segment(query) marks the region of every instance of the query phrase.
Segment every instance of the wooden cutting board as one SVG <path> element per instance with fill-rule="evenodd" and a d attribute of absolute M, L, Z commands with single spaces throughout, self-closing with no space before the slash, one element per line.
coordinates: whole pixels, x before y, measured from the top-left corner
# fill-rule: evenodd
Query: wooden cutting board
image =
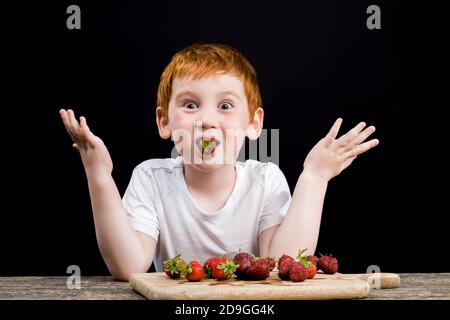
<path fill-rule="evenodd" d="M 268 300 L 275 299 L 280 300 L 305 299 L 312 300 L 364 298 L 368 296 L 371 287 L 369 283 L 378 283 L 368 278 L 376 274 L 341 274 L 327 275 L 319 273 L 312 279 L 297 283 L 290 281 L 283 281 L 279 279 L 276 271 L 272 271 L 268 279 L 261 281 L 247 281 L 231 279 L 224 281 L 218 281 L 214 279 L 190 282 L 184 279 L 172 280 L 163 272 L 155 273 L 133 274 L 129 281 L 132 288 L 148 299 L 177 300 L 203 300 Z M 378 273 L 380 288 L 394 288 L 399 286 L 401 280 L 397 274 L 383 273 Z"/>

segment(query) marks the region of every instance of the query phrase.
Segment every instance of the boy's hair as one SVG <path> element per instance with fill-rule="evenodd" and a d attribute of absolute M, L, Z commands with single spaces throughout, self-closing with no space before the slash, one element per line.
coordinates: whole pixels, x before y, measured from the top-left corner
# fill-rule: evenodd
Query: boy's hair
<path fill-rule="evenodd" d="M 245 57 L 237 50 L 229 46 L 221 44 L 194 44 L 183 49 L 174 55 L 162 74 L 157 94 L 157 106 L 161 106 L 166 116 L 167 115 L 169 102 L 172 92 L 172 86 L 174 78 L 182 78 L 191 76 L 194 80 L 200 78 L 217 74 L 230 74 L 235 76 L 243 82 L 244 89 L 247 99 L 251 119 L 258 107 L 262 107 L 262 101 L 257 80 L 256 73 L 253 67 Z"/>

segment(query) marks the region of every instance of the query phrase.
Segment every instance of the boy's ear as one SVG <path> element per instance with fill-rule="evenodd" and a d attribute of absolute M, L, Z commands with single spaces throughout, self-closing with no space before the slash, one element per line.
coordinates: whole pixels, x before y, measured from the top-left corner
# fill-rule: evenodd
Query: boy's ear
<path fill-rule="evenodd" d="M 264 114 L 264 110 L 260 107 L 255 111 L 253 118 L 254 119 L 251 119 L 250 123 L 247 129 L 247 136 L 250 140 L 254 140 L 258 139 L 261 134 L 263 125 Z"/>
<path fill-rule="evenodd" d="M 158 128 L 159 133 L 161 138 L 165 139 L 169 139 L 171 136 L 171 130 L 169 126 L 169 121 L 168 117 L 167 112 L 164 112 L 163 108 L 159 106 L 156 109 L 156 121 Z"/>

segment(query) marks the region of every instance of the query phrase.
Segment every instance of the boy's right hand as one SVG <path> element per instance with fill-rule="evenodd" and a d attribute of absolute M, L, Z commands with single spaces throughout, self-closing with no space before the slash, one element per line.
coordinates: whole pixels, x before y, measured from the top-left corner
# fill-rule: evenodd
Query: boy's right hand
<path fill-rule="evenodd" d="M 111 175 L 113 167 L 113 164 L 109 153 L 105 145 L 102 140 L 91 132 L 84 117 L 80 117 L 80 124 L 76 119 L 73 111 L 69 109 L 70 110 L 61 109 L 60 112 L 61 117 L 66 128 L 74 143 L 73 147 L 78 150 L 81 156 L 86 175 L 89 177 L 106 174 Z"/>

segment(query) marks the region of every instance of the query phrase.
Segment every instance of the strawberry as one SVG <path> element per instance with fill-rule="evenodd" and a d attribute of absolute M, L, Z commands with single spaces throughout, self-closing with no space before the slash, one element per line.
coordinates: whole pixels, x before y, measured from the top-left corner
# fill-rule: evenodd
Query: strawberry
<path fill-rule="evenodd" d="M 291 264 L 291 266 L 289 272 L 289 277 L 291 281 L 296 282 L 300 282 L 304 281 L 308 278 L 309 272 L 309 268 L 304 266 L 302 263 L 296 261 Z"/>
<path fill-rule="evenodd" d="M 312 262 L 310 266 L 309 265 L 309 270 L 308 279 L 310 279 L 314 278 L 317 272 L 317 267 Z"/>
<path fill-rule="evenodd" d="M 269 271 L 272 271 L 275 267 L 276 266 L 275 257 L 265 257 L 267 258 L 263 258 L 267 261 L 269 265 Z"/>
<path fill-rule="evenodd" d="M 289 274 L 291 267 L 294 262 L 294 259 L 290 258 L 292 259 L 286 259 L 281 262 L 281 265 L 279 260 L 278 271 L 278 275 L 281 280 L 289 280 Z"/>
<path fill-rule="evenodd" d="M 220 258 L 226 260 L 224 261 L 212 266 L 212 274 L 215 279 L 219 280 L 223 280 L 230 279 L 234 275 L 237 268 L 237 266 L 234 262 L 230 260 L 225 258 Z"/>
<path fill-rule="evenodd" d="M 306 257 L 307 260 L 316 266 L 317 266 L 319 259 L 318 257 L 313 255 L 310 255 Z"/>
<path fill-rule="evenodd" d="M 326 274 L 333 274 L 337 272 L 338 270 L 338 263 L 337 259 L 331 256 L 323 255 L 322 255 L 318 263 L 320 269 Z"/>
<path fill-rule="evenodd" d="M 164 261 L 163 267 L 164 271 L 170 278 L 174 279 L 179 278 L 183 271 L 183 270 L 186 266 L 185 260 L 181 259 L 180 253 L 173 258 Z"/>
<path fill-rule="evenodd" d="M 202 140 L 201 143 L 201 148 L 202 152 L 209 152 L 216 147 L 216 142 L 213 140 Z"/>
<path fill-rule="evenodd" d="M 250 266 L 251 265 L 254 258 L 254 256 L 250 254 L 244 252 L 236 254 L 233 260 L 238 266 L 236 272 L 237 277 L 241 279 L 242 279 L 246 278 L 246 274 L 247 270 Z"/>
<path fill-rule="evenodd" d="M 253 280 L 264 280 L 269 277 L 270 273 L 270 268 L 269 261 L 265 259 L 256 259 L 258 260 L 254 260 L 248 268 L 246 272 L 247 276 L 248 279 Z"/>
<path fill-rule="evenodd" d="M 293 262 L 294 260 L 295 259 L 290 256 L 285 254 L 283 254 L 283 255 L 278 261 L 278 269 L 280 269 L 280 267 L 283 263 L 288 262 Z"/>
<path fill-rule="evenodd" d="M 183 270 L 183 275 L 187 280 L 191 282 L 198 281 L 202 280 L 204 278 L 205 272 L 203 268 L 202 264 L 197 261 L 191 261 L 187 267 Z"/>
<path fill-rule="evenodd" d="M 214 278 L 213 274 L 212 273 L 213 270 L 217 265 L 218 264 L 226 261 L 226 258 L 218 257 L 213 257 L 206 260 L 203 266 L 205 273 L 205 278 L 207 279 Z"/>
<path fill-rule="evenodd" d="M 300 263 L 305 267 L 308 268 L 308 278 L 311 279 L 316 275 L 317 271 L 317 267 L 315 263 L 314 264 L 315 259 L 314 258 L 318 259 L 317 257 L 309 255 L 310 256 L 306 256 L 305 251 L 306 253 L 306 249 L 302 250 L 300 250 L 297 258 Z"/>

